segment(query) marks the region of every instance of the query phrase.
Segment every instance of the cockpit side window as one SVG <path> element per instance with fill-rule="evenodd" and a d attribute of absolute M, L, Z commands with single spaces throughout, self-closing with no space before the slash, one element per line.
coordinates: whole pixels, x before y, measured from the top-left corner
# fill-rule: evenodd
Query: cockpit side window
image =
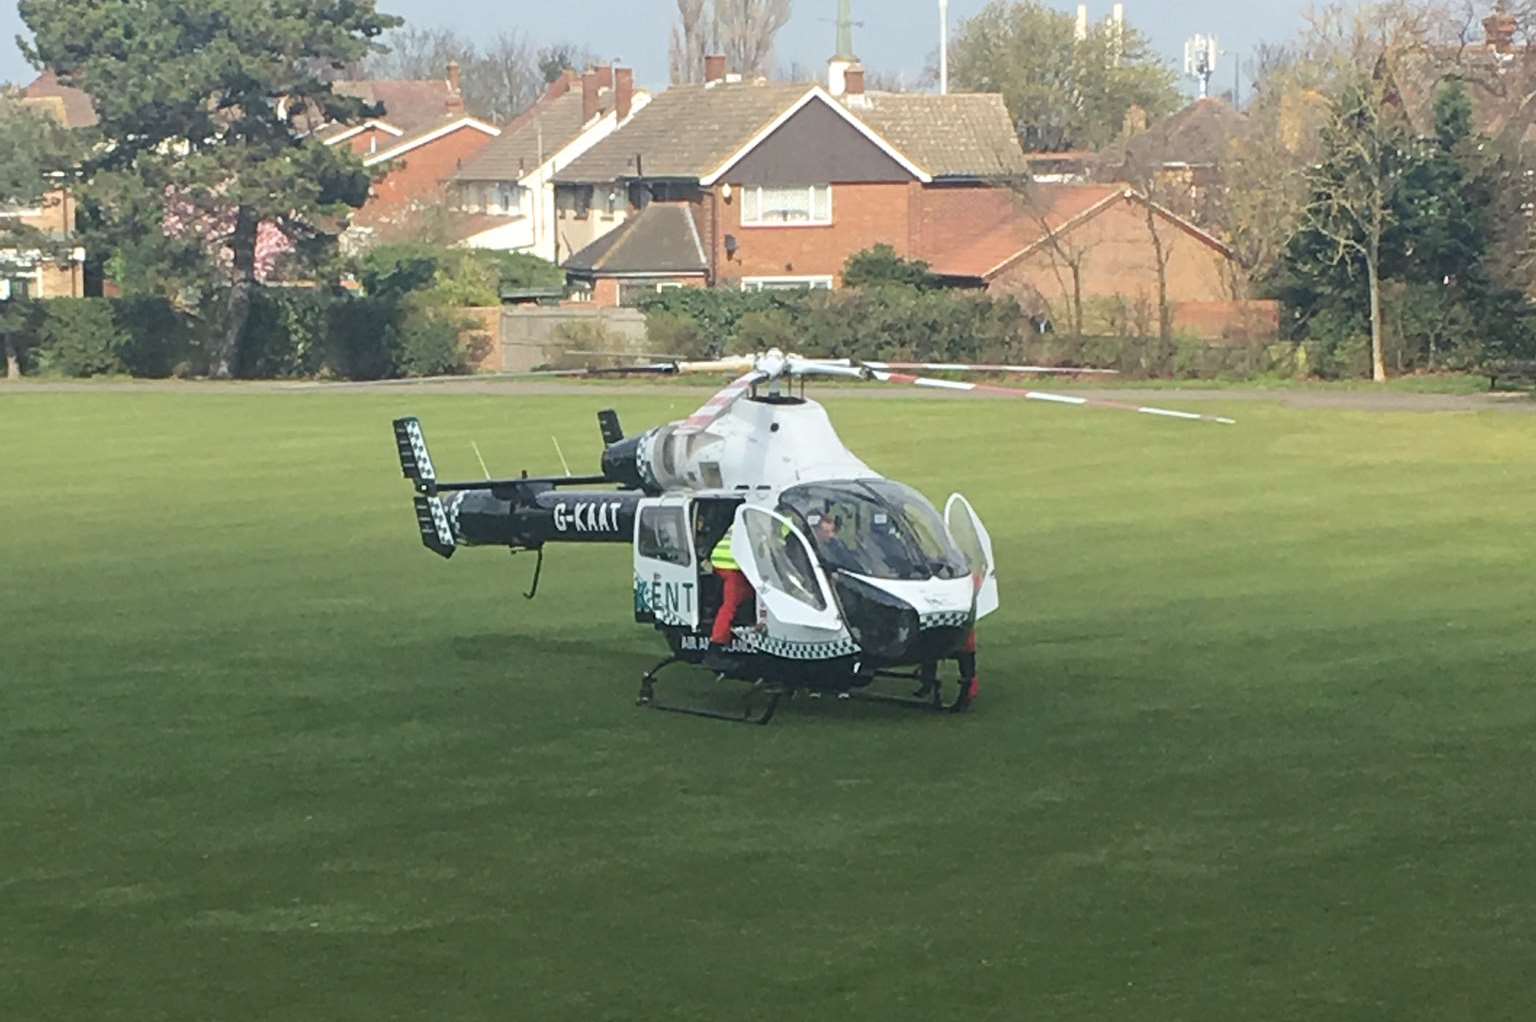
<path fill-rule="evenodd" d="M 765 513 L 749 509 L 742 519 L 745 523 L 754 561 L 766 584 L 817 610 L 826 610 L 826 602 L 815 574 L 809 554 L 801 540 L 789 526 Z"/>

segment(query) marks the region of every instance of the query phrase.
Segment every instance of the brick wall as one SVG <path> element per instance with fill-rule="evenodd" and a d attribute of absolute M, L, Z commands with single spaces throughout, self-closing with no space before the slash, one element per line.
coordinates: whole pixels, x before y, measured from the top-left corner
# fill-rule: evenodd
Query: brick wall
<path fill-rule="evenodd" d="M 77 203 L 72 194 L 63 190 L 50 193 L 42 201 L 38 215 L 21 218 L 23 223 L 54 237 L 73 238 Z M 70 297 L 84 297 L 85 289 L 83 267 L 67 257 L 61 263 L 43 263 L 40 296 L 47 298 Z"/>
<path fill-rule="evenodd" d="M 1029 311 L 1044 311 L 1063 330 L 1071 323 L 1071 261 L 1080 261 L 1087 332 L 1113 330 L 1115 323 L 1098 321 L 1140 308 L 1143 319 L 1148 309 L 1155 328 L 1158 287 L 1155 252 L 1142 204 L 1121 202 L 1063 237 L 1061 254 L 1048 245 L 1000 273 L 989 285 L 991 292 L 1016 295 Z M 1158 233 L 1167 252 L 1167 286 L 1170 305 L 1235 309 L 1230 281 L 1236 268 L 1225 254 L 1164 219 L 1157 220 Z M 1231 316 L 1194 312 L 1184 321 L 1194 336 L 1220 336 Z"/>
<path fill-rule="evenodd" d="M 599 307 L 610 308 L 620 306 L 623 289 L 628 286 L 646 285 L 653 289 L 659 283 L 671 283 L 690 288 L 701 288 L 709 285 L 705 278 L 696 276 L 671 278 L 662 276 L 640 280 L 632 278 L 599 278 L 594 281 L 593 286 L 592 304 Z"/>
<path fill-rule="evenodd" d="M 725 199 L 722 188 L 715 188 L 713 202 L 705 204 L 718 214 L 701 218 L 716 221 L 708 243 L 713 245 L 718 283 L 737 281 L 744 277 L 831 276 L 840 287 L 842 267 L 851 255 L 881 243 L 890 245 L 904 258 L 912 252 L 914 188 L 905 183 L 838 184 L 832 185 L 832 222 L 830 226 L 782 227 L 742 227 L 741 222 L 741 189 L 733 186 L 731 199 Z M 733 258 L 726 259 L 724 235 L 734 235 L 739 246 Z"/>
<path fill-rule="evenodd" d="M 388 174 L 374 184 L 370 199 L 357 216 L 356 221 L 363 224 L 374 223 L 406 210 L 414 203 L 432 200 L 440 194 L 443 183 L 457 171 L 463 162 L 473 157 L 493 141 L 492 137 L 475 128 L 463 127 L 454 132 L 410 151 L 390 162 Z"/>

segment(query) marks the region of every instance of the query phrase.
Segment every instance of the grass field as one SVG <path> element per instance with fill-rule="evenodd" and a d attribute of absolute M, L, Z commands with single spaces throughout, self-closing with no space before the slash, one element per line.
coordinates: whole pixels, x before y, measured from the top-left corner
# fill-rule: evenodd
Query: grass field
<path fill-rule="evenodd" d="M 996 402 L 844 400 L 831 409 L 846 441 L 870 463 L 940 499 L 956 488 L 970 495 L 997 539 L 1005 606 L 981 631 L 982 702 L 960 719 L 867 705 L 789 705 L 770 728 L 750 729 L 644 712 L 631 705 L 638 675 L 661 651 L 654 634 L 632 624 L 627 551 L 552 547 L 539 601 L 522 600 L 532 561 L 472 550 L 446 565 L 420 548 L 388 427 L 396 413 L 421 414 L 442 472 L 477 477 L 473 438 L 497 473 L 554 469 L 553 432 L 580 473 L 596 459 L 594 398 L 383 394 L 23 393 L 0 396 L 5 482 L 0 487 L 0 1018 L 41 1019 L 1515 1019 L 1536 1017 L 1536 472 L 1536 418 L 1527 415 L 1304 412 L 1245 402 L 1236 429 Z M 613 399 L 631 429 L 690 412 L 693 399 L 631 391 Z"/>

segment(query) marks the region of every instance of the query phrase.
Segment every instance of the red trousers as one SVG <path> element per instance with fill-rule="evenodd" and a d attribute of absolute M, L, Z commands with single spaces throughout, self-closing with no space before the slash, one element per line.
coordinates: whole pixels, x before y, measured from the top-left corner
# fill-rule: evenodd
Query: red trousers
<path fill-rule="evenodd" d="M 718 645 L 729 645 L 732 640 L 732 626 L 739 608 L 754 595 L 751 585 L 740 571 L 725 569 L 716 569 L 716 574 L 721 578 L 724 588 L 722 603 L 716 615 L 711 635 L 711 642 Z"/>

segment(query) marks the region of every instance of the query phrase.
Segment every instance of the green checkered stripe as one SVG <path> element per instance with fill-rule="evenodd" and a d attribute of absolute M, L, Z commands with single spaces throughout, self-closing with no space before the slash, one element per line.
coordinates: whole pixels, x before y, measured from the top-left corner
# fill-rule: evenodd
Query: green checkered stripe
<path fill-rule="evenodd" d="M 784 659 L 802 661 L 827 660 L 856 655 L 861 649 L 850 637 L 830 642 L 807 643 L 784 640 L 758 634 L 748 629 L 737 629 L 738 636 L 755 647 L 758 652 Z"/>
<path fill-rule="evenodd" d="M 969 611 L 952 611 L 928 614 L 920 616 L 920 630 L 927 630 L 948 627 L 965 627 L 971 623 L 971 615 Z"/>

